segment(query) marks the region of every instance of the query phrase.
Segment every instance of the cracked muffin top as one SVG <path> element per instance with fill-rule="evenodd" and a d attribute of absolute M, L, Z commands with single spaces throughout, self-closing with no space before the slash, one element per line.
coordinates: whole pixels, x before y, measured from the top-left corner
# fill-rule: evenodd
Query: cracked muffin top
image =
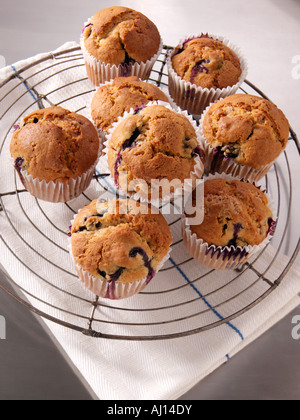
<path fill-rule="evenodd" d="M 269 201 L 265 193 L 263 192 L 253 184 L 235 180 L 231 181 L 219 178 L 204 181 L 204 220 L 201 225 L 191 226 L 191 231 L 208 244 L 223 247 L 228 246 L 241 247 L 258 245 L 262 243 L 269 233 L 273 231 L 274 227 L 273 215 L 268 205 Z"/>
<path fill-rule="evenodd" d="M 181 46 L 177 47 L 172 58 L 172 65 L 175 72 L 184 80 L 203 88 L 214 89 L 218 88 L 222 89 L 230 86 L 234 86 L 239 80 L 242 73 L 240 60 L 233 50 L 220 41 L 212 39 L 207 35 L 202 35 L 201 37 L 188 40 Z"/>
<path fill-rule="evenodd" d="M 96 126 L 102 130 L 108 132 L 114 122 L 127 111 L 128 112 L 132 109 L 137 109 L 146 104 L 157 100 L 167 102 L 169 101 L 168 97 L 156 86 L 150 83 L 141 80 L 136 76 L 132 76 L 128 77 L 117 77 L 110 83 L 102 85 L 97 91 L 94 96 L 91 105 L 91 112 L 92 118 Z"/>
<path fill-rule="evenodd" d="M 128 184 L 132 181 L 142 179 L 150 186 L 152 180 L 178 180 L 183 181 L 190 178 L 191 174 L 195 167 L 197 155 L 204 160 L 204 153 L 200 147 L 195 129 L 187 117 L 162 105 L 150 105 L 136 113 L 128 116 L 123 119 L 113 132 L 108 146 L 108 162 L 111 173 L 114 177 L 116 185 L 119 186 L 121 175 L 126 174 Z"/>
<path fill-rule="evenodd" d="M 83 30 L 84 44 L 89 53 L 99 61 L 112 65 L 116 65 L 133 62 L 145 62 L 153 57 L 157 52 L 159 48 L 161 40 L 159 32 L 154 23 L 141 13 L 126 7 L 116 6 L 101 10 L 93 16 Z"/>
<path fill-rule="evenodd" d="M 285 148 L 287 144 L 289 136 L 289 123 L 282 111 L 274 104 L 267 100 L 257 96 L 242 94 L 235 94 L 219 101 L 211 106 L 205 115 L 203 122 L 203 133 L 210 146 L 223 154 L 225 158 L 230 158 L 242 165 L 247 165 L 256 169 L 273 162 Z"/>
<path fill-rule="evenodd" d="M 33 112 L 24 118 L 20 126 L 13 135 L 10 146 L 10 152 L 20 170 L 25 170 L 34 178 L 48 182 L 53 181 L 64 182 L 71 178 L 75 178 L 80 176 L 93 166 L 98 157 L 99 149 L 99 140 L 97 132 L 93 124 L 86 118 L 79 114 L 71 112 L 60 107 L 51 107 L 39 110 Z"/>
<path fill-rule="evenodd" d="M 172 240 L 171 232 L 168 225 L 161 213 L 151 214 L 149 206 L 146 211 L 140 209 L 141 204 L 130 200 L 120 200 L 101 203 L 96 199 L 79 212 L 74 221 L 71 231 L 71 241 L 72 253 L 76 263 L 91 275 L 110 281 L 126 283 L 141 280 L 145 278 L 149 281 L 154 277 L 158 265 L 167 256 Z M 147 212 L 149 208 L 149 214 L 142 214 Z"/>

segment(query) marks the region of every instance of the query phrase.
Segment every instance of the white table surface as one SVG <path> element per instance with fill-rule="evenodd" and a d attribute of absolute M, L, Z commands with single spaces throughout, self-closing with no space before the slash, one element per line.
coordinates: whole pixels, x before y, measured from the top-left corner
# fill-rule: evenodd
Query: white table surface
<path fill-rule="evenodd" d="M 0 10 L 0 66 L 13 63 L 39 53 L 53 50 L 67 41 L 78 41 L 83 22 L 98 10 L 113 5 L 124 5 L 143 12 L 158 26 L 165 44 L 176 45 L 181 38 L 194 33 L 208 32 L 222 35 L 241 47 L 248 60 L 249 68 L 248 80 L 257 86 L 285 112 L 295 133 L 300 133 L 300 0 L 253 0 L 249 2 L 241 0 L 183 0 L 104 1 L 54 0 L 50 2 L 6 0 L 1 0 Z M 34 316 L 16 304 L 7 296 L 0 293 L 0 314 L 7 318 L 8 332 L 7 340 L 0 342 L 1 373 L 0 378 L 0 399 L 88 399 L 92 397 L 48 336 Z M 291 339 L 292 317 L 300 314 L 300 307 L 262 337 L 188 393 L 182 399 L 300 399 L 300 372 L 298 368 L 300 357 L 300 341 Z M 17 323 L 21 316 L 30 327 L 25 330 Z M 299 189 L 295 198 L 300 204 Z M 45 359 L 53 361 L 47 364 Z M 296 153 L 295 162 L 299 159 Z M 3 374 L 2 365 L 6 368 Z"/>

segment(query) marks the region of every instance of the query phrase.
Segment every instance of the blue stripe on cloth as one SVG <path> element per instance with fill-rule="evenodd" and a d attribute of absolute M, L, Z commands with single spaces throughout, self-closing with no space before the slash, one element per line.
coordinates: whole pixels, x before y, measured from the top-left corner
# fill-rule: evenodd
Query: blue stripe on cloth
<path fill-rule="evenodd" d="M 97 175 L 99 175 L 103 181 L 104 181 L 111 191 L 113 193 L 117 196 L 118 194 L 117 192 L 112 186 L 106 179 L 104 176 L 102 176 L 100 172 L 96 169 L 95 171 Z"/>
<path fill-rule="evenodd" d="M 195 285 L 191 283 L 191 282 L 187 276 L 175 262 L 172 258 L 170 258 L 170 262 L 175 266 L 177 270 L 187 282 L 200 297 L 203 298 L 204 303 L 208 306 L 208 308 L 212 309 L 212 311 L 220 320 L 224 320 L 224 319 L 220 313 L 214 309 L 213 308 L 211 304 L 205 299 L 201 293 L 196 287 Z M 244 340 L 244 337 L 237 327 L 235 327 L 232 323 L 228 322 L 226 324 L 231 328 L 239 335 L 242 340 Z"/>
<path fill-rule="evenodd" d="M 34 100 L 37 101 L 38 99 L 34 94 L 28 85 L 24 80 L 23 83 L 26 88 Z M 16 73 L 18 73 L 16 69 L 12 64 L 11 67 L 14 71 Z"/>

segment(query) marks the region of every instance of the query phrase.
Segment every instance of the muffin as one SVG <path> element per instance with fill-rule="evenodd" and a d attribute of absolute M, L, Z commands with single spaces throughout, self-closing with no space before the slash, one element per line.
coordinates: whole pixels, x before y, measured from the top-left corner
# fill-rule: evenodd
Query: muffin
<path fill-rule="evenodd" d="M 183 234 L 184 242 L 190 254 L 198 261 L 204 265 L 213 269 L 233 269 L 244 263 L 268 243 L 275 230 L 275 223 L 271 201 L 266 194 L 253 184 L 230 178 L 216 178 L 204 180 L 204 219 L 202 224 L 188 226 L 184 217 L 183 220 Z M 193 206 L 200 205 L 194 201 Z"/>
<path fill-rule="evenodd" d="M 136 194 L 140 197 L 153 202 L 160 199 L 166 200 L 180 188 L 186 179 L 201 178 L 204 170 L 204 154 L 199 145 L 198 131 L 196 125 L 186 114 L 177 112 L 166 106 L 152 104 L 141 110 L 127 116 L 119 123 L 113 131 L 108 143 L 108 165 L 117 187 L 122 189 L 127 194 Z M 169 187 L 169 194 L 159 186 Z"/>
<path fill-rule="evenodd" d="M 130 8 L 119 6 L 114 6 L 98 11 L 87 23 L 83 29 L 81 39 L 81 45 L 85 61 L 88 76 L 92 83 L 97 86 L 100 84 L 119 76 L 124 76 L 135 75 L 143 79 L 148 79 L 153 66 L 162 49 L 162 41 L 158 30 L 154 23 L 141 13 Z"/>
<path fill-rule="evenodd" d="M 152 214 L 150 207 L 141 205 L 133 200 L 120 200 L 101 203 L 96 199 L 77 214 L 71 227 L 71 254 L 74 260 L 79 277 L 85 287 L 98 296 L 110 299 L 121 299 L 130 297 L 138 293 L 146 287 L 169 257 L 170 247 L 172 240 L 170 229 L 164 217 L 157 211 Z"/>
<path fill-rule="evenodd" d="M 141 80 L 136 76 L 130 76 L 128 77 L 116 77 L 113 81 L 100 86 L 93 97 L 91 105 L 91 116 L 97 128 L 101 138 L 105 140 L 106 136 L 114 123 L 118 121 L 118 118 L 128 112 L 132 109 L 138 109 L 150 102 L 157 101 L 169 102 L 169 98 L 156 86 L 150 83 Z"/>
<path fill-rule="evenodd" d="M 208 104 L 218 99 L 229 95 L 235 93 L 246 77 L 247 71 L 247 65 L 239 50 L 233 44 L 221 37 L 217 37 L 213 35 L 204 34 L 196 36 L 192 36 L 186 39 L 170 52 L 168 59 L 169 83 L 169 89 L 171 96 L 178 106 L 187 110 L 192 114 L 200 115 Z"/>
<path fill-rule="evenodd" d="M 267 100 L 257 96 L 242 94 L 235 94 L 212 104 L 205 113 L 201 121 L 202 144 L 207 156 L 205 167 L 206 173 L 230 173 L 237 177 L 257 182 L 268 172 L 287 144 L 289 136 L 289 123 L 282 111 L 278 109 L 276 105 Z"/>
<path fill-rule="evenodd" d="M 60 107 L 51 107 L 35 111 L 25 117 L 13 135 L 10 146 L 10 151 L 16 169 L 25 188 L 35 197 L 50 202 L 66 202 L 80 195 L 90 184 L 99 157 L 99 140 L 97 131 L 92 123 L 83 116 Z"/>

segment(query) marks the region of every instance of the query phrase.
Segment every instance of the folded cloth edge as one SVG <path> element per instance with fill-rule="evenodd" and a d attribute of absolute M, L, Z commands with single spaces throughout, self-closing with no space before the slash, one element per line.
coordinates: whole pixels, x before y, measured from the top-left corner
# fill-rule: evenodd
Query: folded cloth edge
<path fill-rule="evenodd" d="M 15 70 L 19 71 L 23 67 L 29 64 L 48 56 L 49 54 L 54 53 L 54 54 L 62 51 L 81 46 L 77 43 L 73 41 L 70 41 L 65 43 L 58 48 L 52 51 L 47 52 L 38 54 L 29 58 L 21 60 L 17 62 L 11 64 L 1 69 L 0 70 L 0 82 L 4 81 L 13 74 L 15 73 Z"/>

